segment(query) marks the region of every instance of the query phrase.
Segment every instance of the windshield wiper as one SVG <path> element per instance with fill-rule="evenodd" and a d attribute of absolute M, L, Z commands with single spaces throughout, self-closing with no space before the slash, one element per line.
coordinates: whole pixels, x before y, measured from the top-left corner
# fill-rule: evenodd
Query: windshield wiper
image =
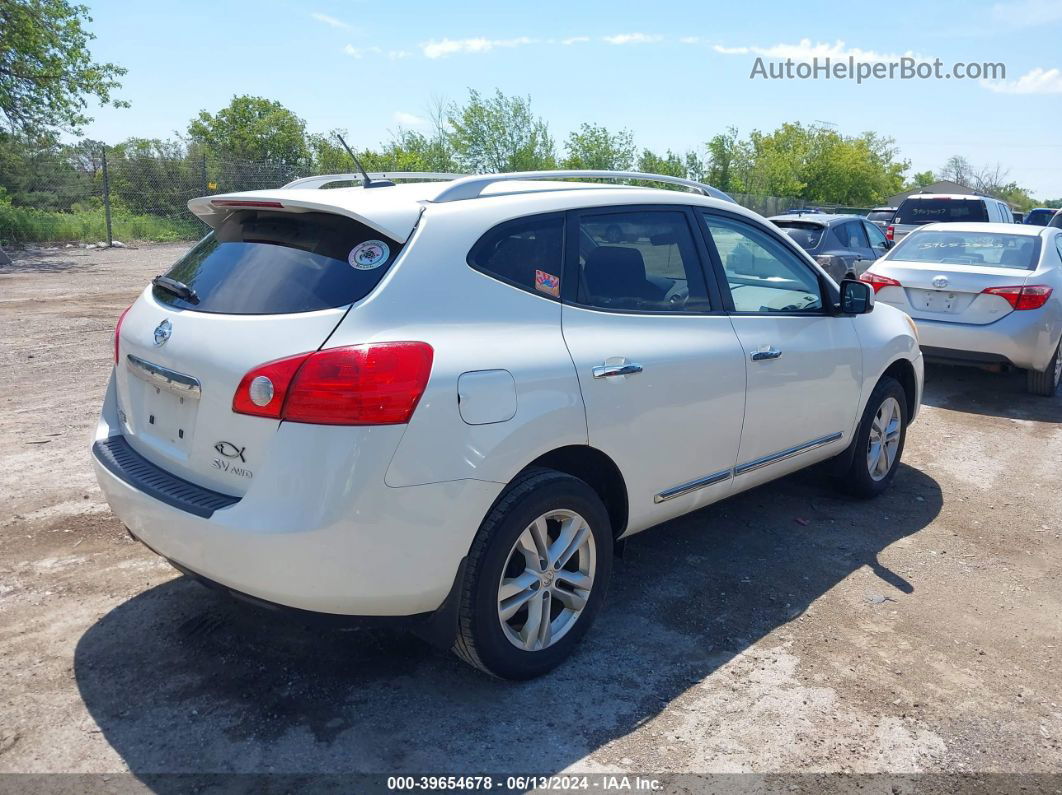
<path fill-rule="evenodd" d="M 199 298 L 195 290 L 182 282 L 163 275 L 159 275 L 152 280 L 152 284 L 168 292 L 193 304 L 199 304 Z"/>

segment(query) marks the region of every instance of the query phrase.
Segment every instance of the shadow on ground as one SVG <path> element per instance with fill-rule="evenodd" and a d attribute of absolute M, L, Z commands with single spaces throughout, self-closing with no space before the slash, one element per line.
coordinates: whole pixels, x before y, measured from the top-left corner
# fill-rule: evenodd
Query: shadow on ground
<path fill-rule="evenodd" d="M 1049 398 L 1032 395 L 1026 391 L 1025 371 L 994 373 L 972 367 L 926 364 L 923 404 L 946 409 L 988 416 L 1044 422 L 1062 422 L 1062 394 Z"/>
<path fill-rule="evenodd" d="M 91 263 L 78 261 L 70 258 L 69 254 L 62 254 L 51 252 L 33 252 L 33 256 L 15 259 L 9 264 L 0 264 L 0 275 L 9 274 L 38 273 L 61 273 L 91 267 Z"/>
<path fill-rule="evenodd" d="M 523 685 L 491 680 L 414 638 L 398 632 L 321 630 L 242 606 L 183 577 L 136 596 L 104 616 L 82 636 L 75 651 L 75 674 L 84 702 L 111 745 L 133 771 L 159 789 L 169 789 L 154 773 L 225 771 L 256 772 L 555 772 L 657 715 L 669 702 L 765 635 L 799 616 L 809 605 L 851 573 L 868 565 L 881 577 L 880 592 L 890 598 L 918 598 L 918 587 L 878 563 L 879 551 L 924 527 L 941 511 L 942 497 L 937 483 L 922 472 L 903 465 L 892 490 L 872 505 L 839 497 L 816 472 L 797 474 L 633 538 L 616 569 L 608 604 L 573 659 L 549 676 Z"/>

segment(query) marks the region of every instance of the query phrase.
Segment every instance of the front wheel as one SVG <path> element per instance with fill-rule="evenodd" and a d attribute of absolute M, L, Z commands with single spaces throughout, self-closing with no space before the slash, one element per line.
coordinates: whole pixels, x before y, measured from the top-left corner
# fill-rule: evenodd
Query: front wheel
<path fill-rule="evenodd" d="M 608 513 L 597 493 L 583 481 L 555 470 L 533 469 L 523 474 L 508 487 L 482 523 L 470 551 L 459 611 L 459 627 L 453 650 L 464 661 L 488 673 L 504 679 L 523 680 L 543 674 L 561 663 L 587 631 L 602 603 L 611 573 L 613 545 Z"/>
<path fill-rule="evenodd" d="M 1046 397 L 1052 397 L 1057 394 L 1062 376 L 1062 341 L 1056 350 L 1045 371 L 1027 370 L 1027 391 L 1035 395 Z"/>
<path fill-rule="evenodd" d="M 885 491 L 891 483 L 899 466 L 904 446 L 908 419 L 906 395 L 901 385 L 893 378 L 886 376 L 879 381 L 871 395 L 856 433 L 853 456 L 849 470 L 841 479 L 841 486 L 853 495 L 865 498 L 875 497 Z"/>

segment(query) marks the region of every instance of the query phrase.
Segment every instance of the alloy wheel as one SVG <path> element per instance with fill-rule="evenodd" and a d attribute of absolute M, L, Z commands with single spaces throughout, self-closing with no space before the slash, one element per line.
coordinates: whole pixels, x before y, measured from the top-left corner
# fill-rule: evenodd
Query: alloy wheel
<path fill-rule="evenodd" d="M 870 429 L 867 452 L 867 467 L 871 478 L 876 481 L 884 479 L 892 469 L 898 451 L 901 433 L 902 415 L 898 401 L 893 397 L 888 397 L 879 407 Z"/>
<path fill-rule="evenodd" d="M 593 534 L 585 519 L 573 511 L 558 509 L 542 514 L 527 526 L 511 548 L 499 582 L 498 595 L 498 616 L 505 635 L 512 644 L 525 651 L 540 651 L 553 645 L 571 629 L 587 605 L 593 585 L 596 567 L 596 548 Z"/>

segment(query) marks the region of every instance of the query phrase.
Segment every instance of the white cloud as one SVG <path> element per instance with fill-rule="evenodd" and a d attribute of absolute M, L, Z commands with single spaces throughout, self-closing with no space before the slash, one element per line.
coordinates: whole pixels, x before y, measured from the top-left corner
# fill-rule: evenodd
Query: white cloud
<path fill-rule="evenodd" d="M 336 18 L 317 12 L 313 12 L 310 16 L 314 19 L 336 29 L 348 30 L 352 30 L 352 26 Z"/>
<path fill-rule="evenodd" d="M 683 36 L 685 37 L 680 37 L 679 42 L 683 44 L 693 45 L 700 43 L 701 40 L 700 37 L 694 36 Z"/>
<path fill-rule="evenodd" d="M 603 37 L 603 41 L 615 45 L 653 43 L 659 42 L 664 38 L 660 35 L 654 34 L 639 33 L 618 34 L 616 35 Z"/>
<path fill-rule="evenodd" d="M 584 43 L 590 41 L 590 37 L 586 36 L 573 36 L 561 40 L 561 44 L 566 45 L 570 45 L 580 43 Z"/>
<path fill-rule="evenodd" d="M 357 48 L 348 43 L 343 49 L 344 53 L 356 59 L 360 59 L 368 55 L 380 55 L 383 51 L 377 46 L 373 46 L 366 48 Z"/>
<path fill-rule="evenodd" d="M 838 40 L 831 44 L 823 42 L 814 43 L 809 39 L 804 38 L 796 44 L 780 43 L 769 47 L 747 46 L 729 47 L 714 44 L 713 49 L 720 54 L 729 55 L 746 55 L 750 54 L 777 59 L 791 59 L 795 61 L 810 61 L 815 58 L 845 59 L 852 57 L 857 62 L 869 63 L 898 61 L 902 57 L 912 58 L 918 61 L 928 61 L 925 57 L 909 51 L 900 54 L 884 53 L 852 47 L 846 47 L 844 41 Z"/>
<path fill-rule="evenodd" d="M 980 81 L 982 86 L 996 93 L 1023 94 L 1062 94 L 1062 72 L 1059 68 L 1045 69 L 1041 67 L 1036 67 L 1015 80 Z"/>
<path fill-rule="evenodd" d="M 422 54 L 429 59 L 434 59 L 460 53 L 485 53 L 497 48 L 511 48 L 535 44 L 537 40 L 524 36 L 510 39 L 488 39 L 483 37 L 460 39 L 451 39 L 445 38 L 439 41 L 434 40 L 420 44 Z"/>
<path fill-rule="evenodd" d="M 385 51 L 378 46 L 373 46 L 362 48 L 355 47 L 350 44 L 344 45 L 343 52 L 347 55 L 356 59 L 361 59 L 367 56 L 378 56 L 385 55 L 390 60 L 400 60 L 410 57 L 412 53 L 406 50 L 389 50 Z"/>
<path fill-rule="evenodd" d="M 991 17 L 994 23 L 1000 24 L 1014 28 L 1022 28 L 1045 25 L 1062 22 L 1062 4 L 1055 0 L 1014 0 L 1010 2 L 996 3 L 991 10 Z"/>
<path fill-rule="evenodd" d="M 396 111 L 393 115 L 393 119 L 395 123 L 404 126 L 421 126 L 427 123 L 427 120 L 414 114 L 402 111 Z"/>

